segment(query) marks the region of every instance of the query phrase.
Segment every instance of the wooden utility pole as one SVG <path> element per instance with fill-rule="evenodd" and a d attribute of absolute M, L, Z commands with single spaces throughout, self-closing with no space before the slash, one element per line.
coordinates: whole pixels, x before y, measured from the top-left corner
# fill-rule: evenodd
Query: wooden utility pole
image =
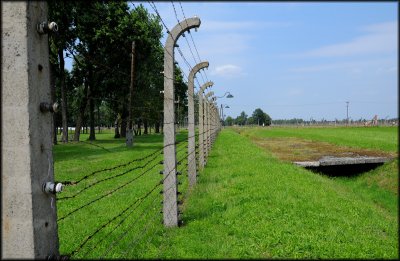
<path fill-rule="evenodd" d="M 135 58 L 135 43 L 133 40 L 132 44 L 131 63 L 131 77 L 130 88 L 129 105 L 128 109 L 129 113 L 128 118 L 128 131 L 126 137 L 126 144 L 129 148 L 133 146 L 133 105 L 132 107 L 133 101 L 134 81 L 134 72 L 135 66 L 134 68 Z"/>

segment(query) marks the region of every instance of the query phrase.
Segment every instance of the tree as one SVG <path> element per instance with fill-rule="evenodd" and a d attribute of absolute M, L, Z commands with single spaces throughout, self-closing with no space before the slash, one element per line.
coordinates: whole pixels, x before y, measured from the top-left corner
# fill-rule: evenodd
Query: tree
<path fill-rule="evenodd" d="M 271 117 L 267 114 L 265 113 L 266 120 L 265 121 L 265 126 L 270 126 L 272 122 L 272 121 Z"/>
<path fill-rule="evenodd" d="M 72 26 L 74 18 L 74 2 L 65 0 L 61 1 L 49 0 L 49 18 L 54 21 L 57 21 L 58 27 L 59 29 L 56 35 L 50 37 L 50 57 L 53 56 L 50 60 L 50 65 L 52 68 L 52 77 L 57 77 L 59 81 L 61 100 L 62 128 L 62 142 L 68 142 L 68 128 L 67 109 L 66 78 L 65 69 L 64 52 L 68 44 L 74 41 L 76 37 Z M 58 60 L 54 59 L 54 56 L 57 56 Z M 56 82 L 53 78 L 51 82 Z"/>
<path fill-rule="evenodd" d="M 240 115 L 235 119 L 235 123 L 242 126 L 246 124 L 248 115 L 247 115 L 243 110 Z"/>
<path fill-rule="evenodd" d="M 230 126 L 232 126 L 234 122 L 234 119 L 230 116 L 228 116 L 225 120 L 225 125 Z"/>
<path fill-rule="evenodd" d="M 256 119 L 252 116 L 248 118 L 246 124 L 247 125 L 252 125 L 257 124 L 257 123 Z"/>
<path fill-rule="evenodd" d="M 163 61 L 164 50 L 160 40 L 162 36 L 162 25 L 158 16 L 151 14 L 141 5 L 130 10 L 126 2 L 116 1 L 61 1 L 49 0 L 53 2 L 49 7 L 55 21 L 66 20 L 59 27 L 61 45 L 55 42 L 52 45 L 52 63 L 57 70 L 54 81 L 58 87 L 64 84 L 62 90 L 67 93 L 58 92 L 57 100 L 68 101 L 67 117 L 58 118 L 57 122 L 65 121 L 70 124 L 75 124 L 75 131 L 74 140 L 79 142 L 81 129 L 87 122 L 90 126 L 90 140 L 95 140 L 95 127 L 106 123 L 113 124 L 118 117 L 117 124 L 118 135 L 125 136 L 127 124 L 128 106 L 128 96 L 130 83 L 131 53 L 132 41 L 135 41 L 135 69 L 133 109 L 133 119 L 136 119 L 137 129 L 134 135 L 141 135 L 141 129 L 144 124 L 144 133 L 148 133 L 148 127 L 154 125 L 158 133 L 162 124 L 163 96 L 159 93 L 163 88 Z M 186 105 L 187 86 L 184 82 L 182 73 L 177 66 L 175 72 L 175 79 L 176 97 L 179 101 L 179 116 L 185 115 L 187 109 Z M 59 53 L 60 47 L 69 56 L 73 58 L 73 68 L 70 74 L 61 75 L 60 70 L 64 52 Z"/>
<path fill-rule="evenodd" d="M 268 126 L 271 124 L 271 119 L 269 115 L 264 112 L 259 108 L 258 108 L 253 112 L 252 117 L 253 119 L 254 117 L 254 123 L 258 125 L 259 126 L 265 125 Z"/>

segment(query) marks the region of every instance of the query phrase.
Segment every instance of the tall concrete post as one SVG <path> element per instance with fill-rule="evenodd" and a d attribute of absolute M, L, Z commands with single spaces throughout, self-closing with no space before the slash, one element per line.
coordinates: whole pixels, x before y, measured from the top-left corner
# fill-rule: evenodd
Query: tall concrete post
<path fill-rule="evenodd" d="M 164 125 L 163 129 L 164 133 L 164 159 L 163 204 L 163 222 L 166 227 L 178 226 L 177 184 L 176 171 L 177 161 L 176 163 L 175 116 L 174 103 L 175 99 L 174 80 L 174 48 L 179 37 L 186 31 L 199 27 L 201 22 L 198 17 L 194 17 L 183 20 L 175 26 L 169 34 L 165 44 L 164 53 Z"/>
<path fill-rule="evenodd" d="M 208 61 L 200 63 L 193 67 L 193 68 L 189 74 L 188 81 L 188 171 L 189 185 L 192 186 L 196 183 L 196 168 L 195 139 L 195 128 L 194 105 L 194 79 L 195 75 L 200 69 L 207 68 L 209 65 Z"/>
<path fill-rule="evenodd" d="M 199 101 L 199 168 L 200 170 L 204 168 L 204 162 L 205 158 L 204 155 L 204 151 L 205 145 L 204 147 L 205 127 L 205 123 L 204 118 L 205 120 L 205 115 L 204 110 L 205 112 L 204 99 L 203 94 L 206 89 L 212 86 L 213 86 L 213 82 L 209 81 L 204 84 L 201 87 L 198 93 Z"/>
<path fill-rule="evenodd" d="M 215 124 L 214 139 L 214 143 L 216 138 L 216 137 L 218 134 L 220 130 L 220 124 L 221 124 L 220 120 L 218 107 L 216 101 L 214 104 L 214 116 L 215 114 L 214 119 Z"/>
<path fill-rule="evenodd" d="M 215 112 L 215 102 L 214 104 L 215 97 L 212 97 L 211 101 L 210 102 L 211 115 L 210 132 L 210 151 L 214 142 L 216 129 L 217 129 L 217 126 L 215 122 L 215 117 L 216 119 Z"/>
<path fill-rule="evenodd" d="M 218 126 L 216 121 L 217 117 L 216 119 L 215 102 L 216 98 L 214 96 L 212 99 L 213 102 L 211 104 L 212 112 L 212 116 L 211 133 L 211 147 L 214 143 Z"/>
<path fill-rule="evenodd" d="M 205 134 L 204 135 L 204 156 L 204 165 L 208 164 L 207 163 L 208 151 L 208 146 L 209 124 L 209 103 L 207 99 L 208 98 L 204 98 L 204 130 Z"/>
<path fill-rule="evenodd" d="M 2 162 L 1 188 L 2 194 L 2 259 L 44 259 L 50 256 L 59 256 L 58 247 L 56 204 L 55 195 L 45 193 L 42 188 L 48 182 L 54 182 L 53 167 L 52 144 L 53 113 L 56 109 L 51 98 L 49 75 L 49 61 L 48 36 L 46 32 L 57 29 L 57 25 L 47 23 L 47 1 L 10 1 L 1 3 L 2 17 L 2 84 L 1 96 L 2 116 L 1 154 Z"/>
<path fill-rule="evenodd" d="M 210 100 L 209 102 L 208 98 L 215 94 L 211 91 L 205 95 L 206 109 L 206 114 L 205 112 L 206 118 L 206 127 L 205 146 L 205 162 L 207 162 L 209 152 L 210 148 L 210 144 L 211 126 L 211 117 Z"/>

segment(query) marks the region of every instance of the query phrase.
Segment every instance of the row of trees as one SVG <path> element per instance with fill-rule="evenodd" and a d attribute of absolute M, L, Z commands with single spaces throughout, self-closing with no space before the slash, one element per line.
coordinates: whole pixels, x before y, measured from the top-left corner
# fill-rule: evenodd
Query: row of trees
<path fill-rule="evenodd" d="M 235 118 L 235 119 L 229 116 L 225 119 L 224 124 L 224 125 L 229 126 L 238 125 L 242 126 L 246 125 L 250 125 L 267 126 L 271 125 L 271 117 L 266 113 L 261 110 L 263 109 L 257 108 L 252 114 L 250 118 L 243 110 L 240 115 Z"/>
<path fill-rule="evenodd" d="M 95 126 L 115 126 L 115 137 L 125 137 L 129 107 L 129 90 L 131 78 L 131 66 L 132 42 L 135 41 L 134 64 L 134 97 L 132 102 L 134 127 L 135 135 L 141 135 L 142 125 L 146 134 L 150 125 L 154 127 L 157 133 L 162 125 L 163 96 L 159 93 L 163 88 L 163 57 L 164 53 L 161 41 L 162 35 L 162 26 L 158 17 L 151 14 L 141 5 L 131 10 L 126 2 L 116 1 L 83 1 L 49 0 L 49 21 L 56 21 L 59 29 L 57 33 L 51 35 L 49 39 L 51 79 L 53 97 L 61 106 L 61 113 L 55 114 L 55 128 L 62 127 L 62 142 L 68 142 L 68 126 L 75 126 L 74 141 L 79 141 L 82 126 L 89 126 L 90 131 L 89 140 L 95 140 Z M 176 98 L 179 102 L 180 114 L 184 115 L 186 108 L 185 104 L 187 87 L 183 80 L 182 72 L 176 65 L 175 70 L 175 78 Z M 66 57 L 73 59 L 73 67 L 71 72 L 65 69 L 65 61 Z"/>

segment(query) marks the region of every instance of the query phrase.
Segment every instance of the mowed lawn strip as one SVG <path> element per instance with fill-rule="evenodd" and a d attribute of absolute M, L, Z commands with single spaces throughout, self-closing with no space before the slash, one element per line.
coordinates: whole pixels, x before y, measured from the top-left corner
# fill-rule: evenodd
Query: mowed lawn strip
<path fill-rule="evenodd" d="M 167 240 L 154 240 L 149 246 L 148 257 L 187 258 L 361 258 L 398 258 L 398 231 L 397 214 L 378 209 L 372 200 L 361 198 L 348 187 L 329 178 L 309 172 L 291 164 L 280 162 L 245 138 L 231 130 L 227 129 L 221 132 L 212 150 L 205 170 L 200 173 L 199 182 L 186 203 L 183 214 L 184 226 L 178 229 L 167 230 Z M 153 242 L 162 242 L 160 246 Z M 164 251 L 157 251 L 158 247 Z"/>

